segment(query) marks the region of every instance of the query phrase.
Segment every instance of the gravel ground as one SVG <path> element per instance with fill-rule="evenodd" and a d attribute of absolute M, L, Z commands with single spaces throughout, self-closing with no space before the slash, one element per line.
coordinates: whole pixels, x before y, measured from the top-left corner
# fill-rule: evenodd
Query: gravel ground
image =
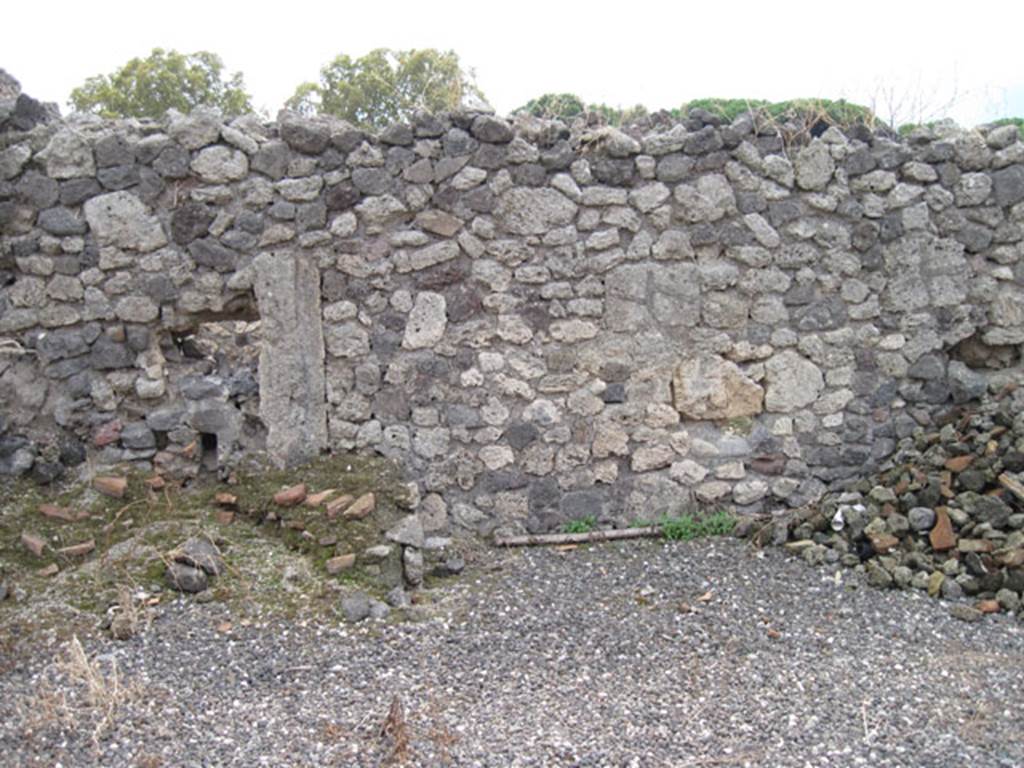
<path fill-rule="evenodd" d="M 92 739 L 110 689 L 90 701 L 86 691 L 53 663 L 60 649 L 43 643 L 0 673 L 0 753 L 6 766 L 369 766 L 399 764 L 433 766 L 1004 766 L 1024 766 L 1021 703 L 1024 699 L 1024 624 L 1006 615 L 967 625 L 948 616 L 948 605 L 911 592 L 879 591 L 865 587 L 853 573 L 808 567 L 777 550 L 757 552 L 735 539 L 691 543 L 627 542 L 561 551 L 542 549 L 495 553 L 495 567 L 472 572 L 434 592 L 435 602 L 420 620 L 337 626 L 301 622 L 224 626 L 225 608 L 182 601 L 166 607 L 148 630 L 126 643 L 91 637 L 85 648 L 107 674 L 115 660 L 125 692 L 98 739 Z M 380 733 L 396 696 L 404 709 L 405 724 Z"/>

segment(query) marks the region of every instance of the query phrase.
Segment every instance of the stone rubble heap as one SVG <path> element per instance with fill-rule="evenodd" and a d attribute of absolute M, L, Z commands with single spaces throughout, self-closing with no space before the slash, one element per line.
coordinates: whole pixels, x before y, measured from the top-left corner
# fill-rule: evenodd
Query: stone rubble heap
<path fill-rule="evenodd" d="M 782 516 L 754 534 L 764 540 L 771 537 L 813 565 L 834 564 L 863 569 L 870 584 L 880 588 L 912 588 L 949 599 L 970 598 L 976 606 L 961 606 L 954 612 L 969 621 L 984 612 L 1009 611 L 1019 613 L 1024 593 L 1024 389 L 986 399 L 980 406 L 953 411 L 940 427 L 919 429 L 899 442 L 898 449 L 877 474 L 858 483 L 855 490 L 828 496 L 817 506 Z"/>

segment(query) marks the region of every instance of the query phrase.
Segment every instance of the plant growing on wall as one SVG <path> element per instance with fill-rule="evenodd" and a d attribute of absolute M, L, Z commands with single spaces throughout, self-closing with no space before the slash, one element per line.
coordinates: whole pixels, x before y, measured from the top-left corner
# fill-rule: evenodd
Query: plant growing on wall
<path fill-rule="evenodd" d="M 645 106 L 639 104 L 629 108 L 612 107 L 606 104 L 586 104 L 579 96 L 569 93 L 545 93 L 513 111 L 519 113 L 527 113 L 534 116 L 549 119 L 560 119 L 568 123 L 574 118 L 586 115 L 597 115 L 603 123 L 615 126 L 626 125 L 650 114 Z"/>
<path fill-rule="evenodd" d="M 155 48 L 147 58 L 134 58 L 109 75 L 97 75 L 89 78 L 71 93 L 70 104 L 77 111 L 96 113 L 104 117 L 160 118 L 170 108 L 186 113 L 199 106 L 217 107 L 226 115 L 238 115 L 252 110 L 251 97 L 247 92 L 240 71 L 225 78 L 223 62 L 218 55 L 205 51 L 187 54 Z"/>
<path fill-rule="evenodd" d="M 381 128 L 395 122 L 405 120 L 418 110 L 437 112 L 454 110 L 471 98 L 484 99 L 472 72 L 463 68 L 456 52 L 431 49 L 396 51 L 381 48 L 355 59 L 343 53 L 321 68 L 319 82 L 301 83 L 285 105 L 304 114 L 331 114 L 367 128 Z"/>

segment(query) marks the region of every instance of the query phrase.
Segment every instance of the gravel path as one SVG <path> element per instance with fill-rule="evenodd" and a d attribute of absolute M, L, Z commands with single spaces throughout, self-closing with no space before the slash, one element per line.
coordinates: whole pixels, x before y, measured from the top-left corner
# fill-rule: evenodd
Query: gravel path
<path fill-rule="evenodd" d="M 880 592 L 863 586 L 853 574 L 808 567 L 779 551 L 756 552 L 735 539 L 688 543 L 624 542 L 561 552 L 546 548 L 499 554 L 501 568 L 471 572 L 437 592 L 432 617 L 399 623 L 366 622 L 357 626 L 238 625 L 224 632 L 225 608 L 181 601 L 165 609 L 149 630 L 127 643 L 94 638 L 85 647 L 106 669 L 115 658 L 129 694 L 111 718 L 113 724 L 94 746 L 91 735 L 101 713 L 52 663 L 57 649 L 42 647 L 0 676 L 0 753 L 6 766 L 372 766 L 388 764 L 482 766 L 1019 766 L 1024 764 L 1024 624 L 1002 615 L 971 625 L 950 618 L 947 605 L 910 592 Z M 381 738 L 382 725 L 396 694 L 404 706 L 405 725 Z"/>

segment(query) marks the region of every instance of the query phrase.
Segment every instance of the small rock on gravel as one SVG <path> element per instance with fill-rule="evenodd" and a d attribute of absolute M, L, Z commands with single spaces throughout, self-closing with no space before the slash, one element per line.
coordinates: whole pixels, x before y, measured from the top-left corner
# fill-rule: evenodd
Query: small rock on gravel
<path fill-rule="evenodd" d="M 208 588 L 208 578 L 206 573 L 203 569 L 177 562 L 172 562 L 166 568 L 166 583 L 173 589 L 188 593 L 200 593 Z"/>
<path fill-rule="evenodd" d="M 221 575 L 225 569 L 225 563 L 216 545 L 203 535 L 189 539 L 174 552 L 173 557 L 177 562 L 201 569 L 211 576 Z"/>
<path fill-rule="evenodd" d="M 341 606 L 342 612 L 346 620 L 351 623 L 356 623 L 365 619 L 370 616 L 371 609 L 369 597 L 363 593 L 356 593 L 342 599 Z"/>
<path fill-rule="evenodd" d="M 955 604 L 949 608 L 950 615 L 959 620 L 971 623 L 980 621 L 983 616 L 982 611 L 970 606 L 963 604 Z"/>

